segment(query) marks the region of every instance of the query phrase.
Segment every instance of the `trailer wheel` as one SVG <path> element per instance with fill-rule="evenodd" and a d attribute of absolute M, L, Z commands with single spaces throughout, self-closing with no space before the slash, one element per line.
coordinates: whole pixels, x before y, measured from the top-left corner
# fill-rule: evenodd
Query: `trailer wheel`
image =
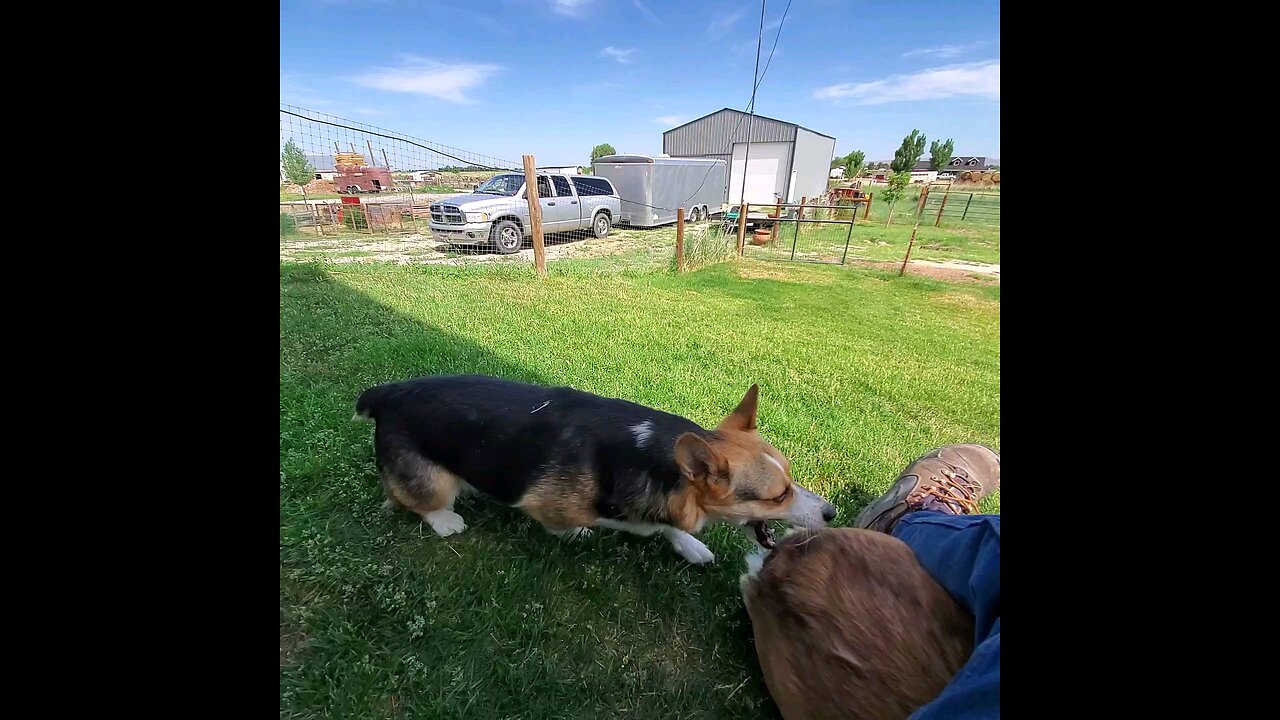
<path fill-rule="evenodd" d="M 602 212 L 596 215 L 592 223 L 594 238 L 601 239 L 607 237 L 611 228 L 611 224 L 608 215 Z"/>

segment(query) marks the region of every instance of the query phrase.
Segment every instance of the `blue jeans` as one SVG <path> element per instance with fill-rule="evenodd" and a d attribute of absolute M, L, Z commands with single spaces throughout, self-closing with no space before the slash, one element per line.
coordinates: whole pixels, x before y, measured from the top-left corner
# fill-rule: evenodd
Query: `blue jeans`
<path fill-rule="evenodd" d="M 998 718 L 1000 713 L 999 687 L 1000 679 L 1000 519 L 998 515 L 953 515 L 918 510 L 904 515 L 893 528 L 892 535 L 904 541 L 913 551 L 929 575 L 975 618 L 975 648 L 971 656 L 938 697 L 911 715 L 911 720 Z"/>

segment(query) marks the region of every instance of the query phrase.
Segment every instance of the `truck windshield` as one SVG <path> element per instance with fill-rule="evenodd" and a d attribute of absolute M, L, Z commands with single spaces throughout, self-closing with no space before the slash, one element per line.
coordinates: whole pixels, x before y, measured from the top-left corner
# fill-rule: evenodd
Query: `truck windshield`
<path fill-rule="evenodd" d="M 515 195 L 523 185 L 525 176 L 512 174 L 510 175 L 499 175 L 489 179 L 478 186 L 475 191 L 477 193 L 510 196 Z"/>

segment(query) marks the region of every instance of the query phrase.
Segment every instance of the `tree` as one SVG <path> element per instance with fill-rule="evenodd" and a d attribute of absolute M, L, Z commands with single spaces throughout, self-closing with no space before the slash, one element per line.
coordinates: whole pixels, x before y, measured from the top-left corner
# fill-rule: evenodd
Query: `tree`
<path fill-rule="evenodd" d="M 887 186 L 881 193 L 882 198 L 889 203 L 889 212 L 886 227 L 891 224 L 894 210 L 897 202 L 902 198 L 905 193 L 906 188 L 910 182 L 910 172 L 891 172 L 888 177 L 887 182 Z"/>
<path fill-rule="evenodd" d="M 948 164 L 952 158 L 954 147 L 954 140 L 949 138 L 943 144 L 935 140 L 930 146 L 930 170 L 937 171 L 944 169 Z"/>
<path fill-rule="evenodd" d="M 306 185 L 314 179 L 316 170 L 310 163 L 301 148 L 291 138 L 285 145 L 281 154 L 281 160 L 285 177 L 288 182 L 301 186 L 305 202 L 307 198 Z"/>
<path fill-rule="evenodd" d="M 923 154 L 926 141 L 926 137 L 920 134 L 918 130 L 913 129 L 912 133 L 905 137 L 901 145 L 895 152 L 894 160 L 890 164 L 891 170 L 895 173 L 910 173 L 914 168 Z"/>
<path fill-rule="evenodd" d="M 905 137 L 901 145 L 895 152 L 894 159 L 890 164 L 891 174 L 889 178 L 888 188 L 882 195 L 888 200 L 890 207 L 886 226 L 891 224 L 896 202 L 901 199 L 910 180 L 910 174 L 924 152 L 926 137 L 920 134 L 917 129 L 913 129 L 912 133 Z"/>
<path fill-rule="evenodd" d="M 845 178 L 856 180 L 865 167 L 865 152 L 856 150 L 849 153 L 842 158 L 845 171 Z"/>
<path fill-rule="evenodd" d="M 591 160 L 593 164 L 599 157 L 616 154 L 617 152 L 612 145 L 605 143 L 594 147 L 591 154 Z"/>

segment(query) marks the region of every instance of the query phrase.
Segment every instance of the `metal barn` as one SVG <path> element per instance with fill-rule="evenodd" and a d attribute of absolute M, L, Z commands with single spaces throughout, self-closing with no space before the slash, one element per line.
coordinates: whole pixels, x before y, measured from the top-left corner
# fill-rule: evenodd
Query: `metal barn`
<path fill-rule="evenodd" d="M 836 141 L 833 137 L 788 122 L 757 115 L 752 118 L 746 113 L 730 108 L 725 108 L 667 131 L 663 135 L 663 153 L 670 156 L 721 159 L 729 165 L 728 202 L 742 203 L 745 176 L 746 202 L 763 204 L 772 203 L 779 197 L 788 202 L 798 202 L 805 197 L 817 197 L 825 192 Z"/>

